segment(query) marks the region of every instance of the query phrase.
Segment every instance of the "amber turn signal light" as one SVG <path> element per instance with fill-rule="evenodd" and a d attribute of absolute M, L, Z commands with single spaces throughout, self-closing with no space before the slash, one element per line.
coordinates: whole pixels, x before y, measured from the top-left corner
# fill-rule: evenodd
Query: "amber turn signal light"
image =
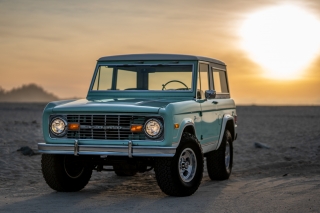
<path fill-rule="evenodd" d="M 143 126 L 139 124 L 132 124 L 130 129 L 132 133 L 133 132 L 142 132 L 143 128 Z"/>
<path fill-rule="evenodd" d="M 78 123 L 69 123 L 68 125 L 68 129 L 74 131 L 75 131 L 79 130 L 80 126 Z"/>
<path fill-rule="evenodd" d="M 177 123 L 175 123 L 174 126 L 175 129 L 178 129 L 180 125 Z"/>

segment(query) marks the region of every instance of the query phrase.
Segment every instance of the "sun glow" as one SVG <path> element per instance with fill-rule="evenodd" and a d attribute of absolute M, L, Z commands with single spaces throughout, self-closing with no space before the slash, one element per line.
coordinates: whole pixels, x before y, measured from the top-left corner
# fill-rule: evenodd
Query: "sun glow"
<path fill-rule="evenodd" d="M 241 41 L 241 45 L 244 50 L 248 52 L 250 58 L 264 68 L 265 72 L 265 77 L 275 79 L 288 80 L 301 78 L 304 69 L 309 65 L 311 61 L 315 59 L 319 53 L 320 47 L 320 21 L 313 15 L 300 7 L 289 5 L 282 5 L 264 9 L 251 14 L 247 18 L 244 22 L 240 30 Z"/>

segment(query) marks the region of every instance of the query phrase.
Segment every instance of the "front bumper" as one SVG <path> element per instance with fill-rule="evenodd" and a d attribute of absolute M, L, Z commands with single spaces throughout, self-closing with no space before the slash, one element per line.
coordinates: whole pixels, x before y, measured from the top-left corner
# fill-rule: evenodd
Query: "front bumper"
<path fill-rule="evenodd" d="M 117 156 L 140 157 L 173 157 L 176 151 L 176 147 L 167 147 L 145 146 L 133 146 L 131 141 L 128 142 L 128 145 L 123 146 L 105 145 L 80 145 L 77 140 L 74 145 L 68 144 L 54 144 L 38 143 L 38 149 L 40 153 L 51 154 L 70 154 L 78 156 L 79 155 L 96 155 Z"/>

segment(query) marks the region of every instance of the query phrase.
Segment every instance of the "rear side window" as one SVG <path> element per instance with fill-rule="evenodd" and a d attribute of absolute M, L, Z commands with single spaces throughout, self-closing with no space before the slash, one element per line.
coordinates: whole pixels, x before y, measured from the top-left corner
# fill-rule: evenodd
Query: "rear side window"
<path fill-rule="evenodd" d="M 228 87 L 226 73 L 225 71 L 217 70 L 213 68 L 212 69 L 212 73 L 214 90 L 218 93 L 229 93 L 229 89 Z"/>

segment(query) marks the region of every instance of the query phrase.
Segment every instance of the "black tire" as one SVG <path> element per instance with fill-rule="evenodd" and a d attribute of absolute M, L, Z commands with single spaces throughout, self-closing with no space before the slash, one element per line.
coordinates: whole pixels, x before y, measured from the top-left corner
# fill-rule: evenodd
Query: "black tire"
<path fill-rule="evenodd" d="M 117 165 L 113 165 L 114 171 L 117 176 L 133 176 L 137 173 L 137 169 L 136 166 L 128 164 L 115 164 Z"/>
<path fill-rule="evenodd" d="M 228 179 L 230 175 L 232 170 L 233 158 L 233 146 L 232 142 L 233 142 L 232 136 L 229 130 L 225 130 L 225 131 L 220 147 L 216 150 L 209 152 L 206 154 L 207 166 L 208 174 L 211 180 L 224 180 Z M 228 149 L 229 146 L 229 155 L 227 155 Z M 230 156 L 228 161 L 226 156 Z"/>
<path fill-rule="evenodd" d="M 188 133 L 183 133 L 183 136 L 174 156 L 169 158 L 165 157 L 161 158 L 161 157 L 155 159 L 155 166 L 154 168 L 158 185 L 165 194 L 173 196 L 189 196 L 193 194 L 198 188 L 201 182 L 203 175 L 203 167 L 204 163 L 202 149 L 198 140 L 192 135 Z M 191 173 L 187 170 L 189 167 L 189 163 L 195 166 L 191 166 Z M 179 171 L 183 171 L 185 169 L 181 175 Z M 184 158 L 183 156 L 186 152 L 187 153 Z M 188 173 L 190 175 L 188 178 Z"/>
<path fill-rule="evenodd" d="M 41 163 L 43 176 L 47 184 L 53 189 L 60 192 L 73 192 L 78 191 L 84 188 L 87 184 L 91 178 L 92 172 L 93 167 L 87 164 L 80 160 L 80 157 L 69 155 L 60 155 L 42 154 L 42 158 Z"/>

